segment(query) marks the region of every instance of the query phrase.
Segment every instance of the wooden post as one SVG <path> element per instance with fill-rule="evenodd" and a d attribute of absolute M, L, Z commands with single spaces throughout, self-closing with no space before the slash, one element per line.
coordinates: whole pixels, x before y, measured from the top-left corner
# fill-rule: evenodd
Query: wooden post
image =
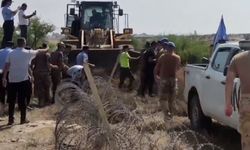
<path fill-rule="evenodd" d="M 81 49 L 83 47 L 84 43 L 84 37 L 85 39 L 84 34 L 84 30 L 82 30 L 80 31 L 81 35 L 81 42 L 80 40 L 81 44 L 80 42 Z"/>
<path fill-rule="evenodd" d="M 114 48 L 114 41 L 113 30 L 110 30 L 110 34 L 111 44 L 111 48 Z"/>
<path fill-rule="evenodd" d="M 101 99 L 99 95 L 98 90 L 94 81 L 94 79 L 90 70 L 88 63 L 84 63 L 84 70 L 88 80 L 92 93 L 94 97 L 94 101 L 96 104 L 100 115 L 102 119 L 103 124 L 105 129 L 107 129 L 107 135 L 110 139 L 110 145 L 112 150 L 118 150 L 117 146 L 114 141 L 114 137 L 112 133 L 112 131 L 110 127 L 107 119 L 106 112 L 104 110 L 103 103 L 102 105 Z"/>
<path fill-rule="evenodd" d="M 119 63 L 119 61 L 120 53 L 117 57 L 116 62 L 112 70 L 110 77 L 108 81 L 108 82 L 110 85 L 113 78 L 114 75 Z"/>

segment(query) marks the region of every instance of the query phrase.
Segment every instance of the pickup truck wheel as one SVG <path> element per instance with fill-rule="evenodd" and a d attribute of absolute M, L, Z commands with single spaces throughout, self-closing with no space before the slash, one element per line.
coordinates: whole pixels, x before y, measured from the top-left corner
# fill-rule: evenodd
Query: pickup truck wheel
<path fill-rule="evenodd" d="M 198 96 L 196 95 L 194 96 L 193 96 L 190 103 L 189 104 L 189 115 L 191 124 L 191 128 L 195 130 L 199 130 L 205 128 L 209 128 L 211 124 L 212 123 L 211 118 L 205 116 L 202 111 L 201 108 Z"/>

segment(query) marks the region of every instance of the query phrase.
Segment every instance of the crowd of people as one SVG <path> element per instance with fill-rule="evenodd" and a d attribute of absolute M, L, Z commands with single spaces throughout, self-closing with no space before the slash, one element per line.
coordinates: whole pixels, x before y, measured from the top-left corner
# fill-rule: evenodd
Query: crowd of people
<path fill-rule="evenodd" d="M 14 40 L 12 39 L 15 28 L 14 23 L 14 18 L 17 13 L 19 22 L 18 23 L 20 30 L 20 34 L 23 38 L 27 39 L 28 31 L 29 19 L 36 15 L 36 11 L 29 15 L 25 15 L 27 14 L 25 12 L 27 8 L 27 4 L 25 3 L 24 3 L 15 10 L 14 11 L 10 8 L 12 4 L 13 1 L 11 0 L 2 0 L 1 5 L 2 11 L 2 15 L 4 20 L 3 27 L 4 34 L 3 36 L 2 43 L 1 47 L 3 48 L 6 46 L 6 42 Z"/>
<path fill-rule="evenodd" d="M 8 117 L 9 115 L 8 125 L 13 125 L 15 120 L 14 115 L 15 105 L 17 101 L 20 112 L 20 124 L 24 124 L 29 122 L 26 115 L 26 110 L 30 107 L 30 103 L 33 92 L 34 96 L 38 98 L 38 106 L 41 107 L 55 103 L 55 92 L 62 79 L 66 71 L 69 75 L 74 69 L 82 69 L 84 63 L 88 63 L 88 46 L 84 46 L 76 58 L 76 66 L 69 68 L 64 62 L 64 55 L 65 45 L 61 42 L 57 44 L 57 50 L 50 54 L 47 44 L 43 44 L 40 49 L 34 50 L 27 48 L 26 42 L 28 35 L 28 31 L 29 19 L 36 15 L 36 11 L 29 15 L 24 14 L 27 8 L 26 2 L 15 10 L 11 10 L 12 0 L 2 0 L 1 6 L 3 19 L 4 19 L 3 28 L 4 33 L 0 53 L 0 115 L 2 115 L 7 100 L 8 106 Z M 166 38 L 159 41 L 147 42 L 145 48 L 142 52 L 140 57 L 131 57 L 128 51 L 131 48 L 125 44 L 119 57 L 120 71 L 120 82 L 118 86 L 121 90 L 124 85 L 124 81 L 129 78 L 128 90 L 131 91 L 133 87 L 133 83 L 135 79 L 131 71 L 131 67 L 130 60 L 141 60 L 140 77 L 140 83 L 137 95 L 145 99 L 146 91 L 149 97 L 153 97 L 158 93 L 160 105 L 166 119 L 172 118 L 175 111 L 174 105 L 176 90 L 177 73 L 181 65 L 181 58 L 175 52 L 177 46 Z M 250 145 L 250 131 L 248 128 L 250 117 L 250 96 L 249 92 L 250 86 L 249 78 L 250 74 L 249 68 L 250 64 L 250 52 L 246 51 L 235 56 L 230 65 L 226 85 L 226 101 L 225 114 L 231 117 L 233 110 L 231 100 L 233 81 L 238 76 L 241 81 L 241 99 L 239 103 L 240 127 L 242 138 L 242 148 L 247 149 Z M 18 14 L 20 33 L 20 37 L 16 42 L 16 47 L 13 42 L 13 34 L 15 29 L 14 24 L 14 16 Z M 76 37 L 79 34 L 78 31 L 72 31 Z M 79 28 L 79 24 L 75 23 L 76 28 Z M 90 21 L 95 22 L 94 16 Z M 77 15 L 75 19 L 79 21 Z M 93 11 L 93 15 L 97 12 Z"/>
<path fill-rule="evenodd" d="M 16 102 L 18 103 L 18 107 L 21 113 L 20 123 L 23 124 L 29 122 L 26 116 L 26 112 L 27 108 L 32 109 L 30 104 L 32 95 L 34 92 L 34 97 L 37 97 L 39 107 L 43 107 L 55 103 L 55 95 L 56 89 L 62 80 L 63 76 L 67 76 L 67 71 L 69 67 L 64 63 L 64 55 L 65 45 L 61 42 L 57 44 L 57 50 L 53 52 L 49 52 L 48 44 L 44 43 L 40 49 L 34 50 L 30 49 L 26 42 L 28 34 L 29 19 L 37 14 L 35 10 L 31 15 L 26 15 L 27 4 L 23 3 L 20 7 L 13 11 L 9 8 L 12 4 L 12 0 L 2 0 L 1 6 L 2 8 L 2 15 L 4 20 L 3 27 L 4 33 L 0 53 L 0 78 L 1 82 L 0 87 L 0 116 L 3 114 L 6 107 L 6 101 L 8 104 L 8 109 L 9 118 L 8 125 L 12 125 L 14 122 L 14 111 Z M 18 13 L 18 25 L 20 29 L 20 37 L 16 40 L 17 45 L 14 45 L 13 39 L 13 34 L 15 29 L 14 24 L 14 16 Z M 77 63 L 82 65 L 88 61 L 88 57 L 85 53 L 89 48 L 85 46 L 77 58 Z"/>
<path fill-rule="evenodd" d="M 134 79 L 134 78 L 131 72 L 130 59 L 137 59 L 141 58 L 140 81 L 140 85 L 138 91 L 138 95 L 144 98 L 147 90 L 150 97 L 155 96 L 158 92 L 160 99 L 160 104 L 163 111 L 165 115 L 164 115 L 166 119 L 171 118 L 174 111 L 174 106 L 173 104 L 175 97 L 177 71 L 179 70 L 181 63 L 181 58 L 175 52 L 176 47 L 174 43 L 165 38 L 157 42 L 154 41 L 150 43 L 146 43 L 145 48 L 142 52 L 141 56 L 136 58 L 130 56 L 128 52 L 129 48 L 128 46 L 124 46 L 119 58 L 120 68 L 120 78 L 119 89 L 123 88 L 124 79 L 129 78 L 128 90 L 131 91 Z M 158 86 L 153 86 L 157 84 Z M 154 87 L 159 87 L 155 89 Z M 153 90 L 157 89 L 157 91 Z"/>
<path fill-rule="evenodd" d="M 9 120 L 8 124 L 11 125 L 14 123 L 14 111 L 16 100 L 21 112 L 21 124 L 28 122 L 26 115 L 26 110 L 29 106 L 32 93 L 33 86 L 34 84 L 34 96 L 38 98 L 38 106 L 43 107 L 47 105 L 55 103 L 55 91 L 62 79 L 63 72 L 65 72 L 68 68 L 63 61 L 63 51 L 65 47 L 63 43 L 58 43 L 58 47 L 57 50 L 51 53 L 48 52 L 48 47 L 45 43 L 41 49 L 34 50 L 28 49 L 26 47 L 26 40 L 22 37 L 18 39 L 16 48 L 13 47 L 13 42 L 9 41 L 6 43 L 6 47 L 0 51 L 1 72 L 0 74 L 2 78 L 2 83 L 0 87 L 1 102 L 1 106 L 0 111 L 3 111 L 6 103 L 6 97 L 7 97 L 9 112 Z M 5 94 L 7 90 L 7 96 Z"/>

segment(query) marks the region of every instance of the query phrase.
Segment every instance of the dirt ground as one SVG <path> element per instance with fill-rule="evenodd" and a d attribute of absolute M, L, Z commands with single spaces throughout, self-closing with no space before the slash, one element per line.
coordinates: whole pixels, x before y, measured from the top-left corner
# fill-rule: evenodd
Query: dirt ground
<path fill-rule="evenodd" d="M 179 81 L 179 93 L 176 102 L 176 107 L 178 111 L 178 115 L 174 116 L 172 120 L 164 123 L 163 114 L 159 108 L 158 97 L 152 98 L 146 96 L 146 100 L 135 96 L 137 92 L 123 93 L 126 96 L 134 97 L 128 100 L 136 102 L 136 112 L 141 114 L 146 123 L 144 126 L 138 127 L 141 130 L 146 130 L 148 135 L 149 133 L 152 138 L 159 138 L 162 134 L 168 138 L 162 138 L 157 141 L 160 145 L 171 145 L 180 144 L 177 148 L 172 146 L 170 149 L 188 150 L 201 149 L 212 149 L 239 150 L 241 149 L 240 142 L 240 136 L 235 130 L 216 123 L 214 123 L 211 129 L 207 131 L 201 131 L 200 133 L 196 133 L 190 129 L 190 124 L 188 119 L 186 116 L 186 105 L 182 97 L 183 83 L 182 77 Z M 7 116 L 0 117 L 0 150 L 55 150 L 55 140 L 54 135 L 56 122 L 56 118 L 58 111 L 58 107 L 54 105 L 43 108 L 42 109 L 36 108 L 28 112 L 28 117 L 31 122 L 29 124 L 19 125 L 19 113 L 16 113 L 16 123 L 12 126 L 6 126 L 8 120 Z M 154 131 L 149 130 L 154 125 Z M 179 73 L 183 75 L 183 72 Z"/>
<path fill-rule="evenodd" d="M 41 109 L 35 109 L 29 112 L 28 111 L 28 116 L 31 122 L 31 123 L 23 125 L 19 125 L 18 122 L 13 126 L 6 126 L 7 122 L 7 117 L 0 118 L 0 150 L 54 150 L 54 138 L 55 118 L 57 111 L 56 106 L 51 106 Z M 240 135 L 234 130 L 216 123 L 214 123 L 210 131 L 204 131 L 196 135 L 196 137 L 201 139 L 201 143 L 202 145 L 202 140 L 206 140 L 222 149 L 229 150 L 240 150 Z M 164 132 L 160 127 L 163 121 L 163 116 L 161 112 L 156 105 L 157 105 L 157 99 L 148 98 L 149 102 L 146 104 L 142 102 L 140 98 L 136 98 L 137 104 L 138 106 L 137 111 L 146 114 L 142 117 L 148 122 L 148 126 L 159 126 L 157 131 L 153 131 L 152 136 L 158 135 Z M 190 131 L 189 124 L 189 120 L 184 116 L 174 116 L 172 122 L 166 123 L 170 132 L 167 132 L 170 134 L 174 132 L 178 135 L 187 132 L 184 136 L 187 138 Z M 161 141 L 162 144 L 170 144 L 167 140 L 165 141 Z M 20 115 L 16 114 L 16 121 L 18 121 L 19 116 Z M 185 142 L 193 143 L 192 139 Z M 152 120 L 152 116 L 157 119 Z M 189 146 L 186 146 L 182 149 L 185 149 Z"/>
<path fill-rule="evenodd" d="M 53 136 L 55 125 L 55 116 L 56 110 L 55 106 L 51 106 L 41 109 L 36 108 L 33 110 L 28 112 L 28 117 L 31 122 L 29 124 L 21 125 L 19 123 L 19 113 L 15 114 L 16 121 L 14 125 L 12 126 L 7 126 L 8 119 L 6 116 L 1 118 L 0 119 L 0 149 L 3 150 L 53 150 L 54 148 L 54 134 Z"/>

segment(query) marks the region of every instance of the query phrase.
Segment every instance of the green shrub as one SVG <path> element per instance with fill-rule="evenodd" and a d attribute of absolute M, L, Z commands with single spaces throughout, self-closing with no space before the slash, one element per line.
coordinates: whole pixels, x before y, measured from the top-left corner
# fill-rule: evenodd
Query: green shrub
<path fill-rule="evenodd" d="M 156 41 L 166 37 L 171 41 L 175 43 L 176 45 L 177 52 L 176 53 L 180 55 L 182 60 L 183 65 L 184 64 L 189 63 L 201 63 L 203 57 L 209 57 L 210 42 L 202 40 L 197 36 L 192 35 L 188 36 L 183 36 L 171 35 L 167 35 L 169 36 L 164 36 L 152 37 L 151 39 L 147 38 L 133 38 L 133 42 L 135 49 L 142 49 L 145 44 L 145 42 L 150 40 L 151 41 L 156 40 Z"/>

